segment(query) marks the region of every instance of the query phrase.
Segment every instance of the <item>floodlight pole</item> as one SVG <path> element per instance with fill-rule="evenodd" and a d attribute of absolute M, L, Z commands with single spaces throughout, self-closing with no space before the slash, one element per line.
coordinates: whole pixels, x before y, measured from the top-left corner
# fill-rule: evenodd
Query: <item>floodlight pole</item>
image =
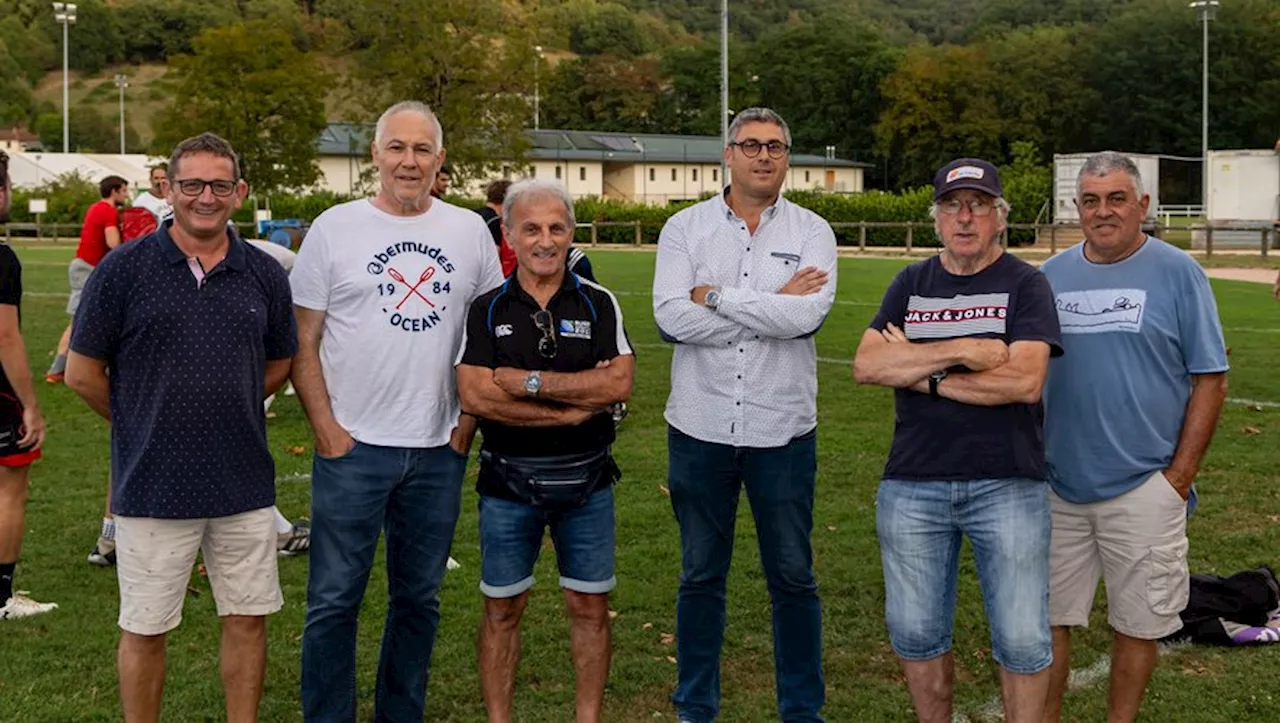
<path fill-rule="evenodd" d="M 543 57 L 543 47 L 539 45 L 535 47 L 535 57 L 534 61 L 535 73 L 534 112 L 534 130 L 539 130 L 540 126 L 540 79 L 539 70 L 540 62 Z"/>
<path fill-rule="evenodd" d="M 59 2 L 52 3 L 56 21 L 62 25 L 63 35 L 63 153 L 69 153 L 69 55 L 68 51 L 69 35 L 68 31 L 69 25 L 75 23 L 77 5 Z"/>
<path fill-rule="evenodd" d="M 119 120 L 120 142 L 120 155 L 126 154 L 125 131 L 124 93 L 124 89 L 128 87 L 127 76 L 123 74 L 116 74 L 114 78 L 115 84 L 119 91 Z"/>
<path fill-rule="evenodd" d="M 1209 184 L 1208 137 L 1208 77 L 1209 21 L 1213 19 L 1220 4 L 1219 0 L 1196 0 L 1189 3 L 1189 7 L 1196 9 L 1202 24 L 1202 140 L 1201 146 L 1202 152 L 1202 210 L 1207 220 L 1210 191 Z"/>
<path fill-rule="evenodd" d="M 721 129 L 722 138 L 721 167 L 720 171 L 722 188 L 728 183 L 727 167 L 723 151 L 728 145 L 729 110 L 728 95 L 728 17 L 728 0 L 722 0 L 721 5 Z"/>

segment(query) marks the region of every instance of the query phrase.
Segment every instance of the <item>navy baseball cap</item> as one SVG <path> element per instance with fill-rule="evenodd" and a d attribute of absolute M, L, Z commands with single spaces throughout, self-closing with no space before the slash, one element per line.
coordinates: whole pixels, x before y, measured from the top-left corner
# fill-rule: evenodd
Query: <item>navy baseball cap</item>
<path fill-rule="evenodd" d="M 934 178 L 934 201 L 955 190 L 968 189 L 980 191 L 995 197 L 1003 197 L 1002 187 L 996 167 L 983 160 L 971 158 L 960 158 L 950 162 L 937 171 Z"/>

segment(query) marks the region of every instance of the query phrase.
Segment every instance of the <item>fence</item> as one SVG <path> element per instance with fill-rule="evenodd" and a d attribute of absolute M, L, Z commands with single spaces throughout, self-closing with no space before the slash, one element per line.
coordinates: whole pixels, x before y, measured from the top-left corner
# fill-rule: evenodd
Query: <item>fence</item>
<path fill-rule="evenodd" d="M 1265 259 L 1271 249 L 1280 249 L 1280 228 L 1241 224 L 1177 226 L 1159 223 L 1145 228 L 1147 232 L 1184 248 L 1194 248 L 1211 257 L 1215 250 L 1215 235 L 1229 240 L 1229 244 L 1218 243 L 1217 250 L 1228 248 L 1234 251 L 1256 249 Z M 860 251 L 902 248 L 908 253 L 918 248 L 938 248 L 939 244 L 932 221 L 915 222 L 834 222 L 830 223 L 840 247 L 857 247 Z M 595 221 L 578 223 L 577 241 L 593 247 L 654 245 L 658 242 L 662 222 L 630 221 Z M 1053 253 L 1081 240 L 1084 233 L 1079 225 L 1051 224 L 1010 224 L 1000 242 L 1005 245 L 1028 246 Z M 51 224 L 11 223 L 2 226 L 4 240 L 71 241 L 78 239 L 80 224 Z M 256 231 L 253 223 L 241 223 L 236 225 L 243 235 L 252 237 Z"/>

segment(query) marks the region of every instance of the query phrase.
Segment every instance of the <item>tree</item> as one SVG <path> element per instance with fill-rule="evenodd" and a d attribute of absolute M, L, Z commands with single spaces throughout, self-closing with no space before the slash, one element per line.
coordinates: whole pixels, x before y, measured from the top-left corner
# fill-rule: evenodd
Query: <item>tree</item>
<path fill-rule="evenodd" d="M 176 98 L 181 99 L 159 115 L 155 151 L 165 154 L 181 140 L 209 130 L 228 140 L 240 156 L 243 175 L 257 191 L 268 192 L 309 187 L 319 178 L 316 141 L 327 125 L 323 102 L 331 81 L 312 56 L 296 49 L 287 30 L 265 20 L 204 31 L 193 42 L 194 54 L 172 59 L 178 80 Z"/>
<path fill-rule="evenodd" d="M 68 45 L 69 67 L 89 73 L 97 73 L 109 65 L 122 59 L 124 43 L 115 9 L 100 0 L 80 0 L 77 4 L 77 21 L 68 28 Z M 43 4 L 34 18 L 45 37 L 52 39 L 56 47 L 61 51 L 62 28 L 48 4 Z"/>
<path fill-rule="evenodd" d="M 25 124 L 30 115 L 32 106 L 32 95 L 18 63 L 10 54 L 3 38 L 0 38 L 0 125 L 7 125 Z"/>
<path fill-rule="evenodd" d="M 760 40 L 751 54 L 750 74 L 758 77 L 758 93 L 764 104 L 778 111 L 792 123 L 793 144 L 798 148 L 818 151 L 828 145 L 837 145 L 844 154 L 862 150 L 868 155 L 874 144 L 873 129 L 881 103 L 880 85 L 897 65 L 898 53 L 887 46 L 876 28 L 840 15 L 832 14 L 810 23 L 796 24 L 767 35 Z M 841 26 L 841 32 L 831 32 L 830 27 Z"/>
<path fill-rule="evenodd" d="M 594 55 L 608 53 L 623 57 L 631 57 L 643 54 L 648 50 L 648 43 L 637 21 L 636 14 L 615 3 L 607 3 L 590 9 L 570 28 L 570 50 L 581 55 Z"/>
<path fill-rule="evenodd" d="M 950 159 L 960 156 L 978 156 L 997 163 L 1003 159 L 1002 146 L 1004 125 L 997 110 L 1002 81 L 982 49 L 956 46 L 929 47 L 916 46 L 909 49 L 901 65 L 885 79 L 881 89 L 885 102 L 875 129 L 878 149 L 895 160 L 893 171 L 898 186 L 921 185 L 931 182 L 934 171 Z"/>
<path fill-rule="evenodd" d="M 117 153 L 119 149 L 119 125 L 115 117 L 106 117 L 92 106 L 82 105 L 73 105 L 69 119 L 69 147 L 72 153 Z M 63 116 L 60 109 L 55 112 L 43 113 L 36 118 L 35 132 L 40 138 L 42 145 L 47 149 L 60 151 L 62 147 Z M 126 142 L 130 129 L 126 126 Z"/>
<path fill-rule="evenodd" d="M 448 159 L 462 177 L 494 168 L 503 160 L 520 161 L 528 142 L 522 132 L 532 117 L 534 42 L 518 11 L 500 0 L 363 0 L 350 6 L 356 37 L 368 46 L 358 53 L 355 71 L 356 93 L 371 120 L 383 109 L 400 100 L 418 100 L 428 104 L 442 123 Z"/>

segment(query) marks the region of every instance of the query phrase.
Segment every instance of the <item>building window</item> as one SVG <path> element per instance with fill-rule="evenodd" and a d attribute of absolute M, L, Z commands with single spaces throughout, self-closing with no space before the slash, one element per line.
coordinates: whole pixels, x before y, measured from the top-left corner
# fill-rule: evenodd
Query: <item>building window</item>
<path fill-rule="evenodd" d="M 713 169 L 712 172 L 712 181 L 714 182 L 718 182 L 718 169 Z"/>
<path fill-rule="evenodd" d="M 808 183 L 810 182 L 810 171 L 806 169 L 805 174 L 805 182 Z"/>
<path fill-rule="evenodd" d="M 673 182 L 678 180 L 678 171 L 675 167 L 671 171 L 671 179 Z"/>
<path fill-rule="evenodd" d="M 649 168 L 649 179 L 652 183 L 652 181 L 656 181 L 655 173 L 655 169 L 651 168 Z"/>
<path fill-rule="evenodd" d="M 696 168 L 691 170 L 692 177 L 692 181 L 697 182 L 698 178 L 698 171 Z"/>
<path fill-rule="evenodd" d="M 579 181 L 585 181 L 587 176 L 587 170 L 585 166 L 580 166 L 579 171 Z"/>
<path fill-rule="evenodd" d="M 555 168 L 555 178 L 559 181 L 562 177 L 562 171 L 561 167 L 557 165 Z"/>

